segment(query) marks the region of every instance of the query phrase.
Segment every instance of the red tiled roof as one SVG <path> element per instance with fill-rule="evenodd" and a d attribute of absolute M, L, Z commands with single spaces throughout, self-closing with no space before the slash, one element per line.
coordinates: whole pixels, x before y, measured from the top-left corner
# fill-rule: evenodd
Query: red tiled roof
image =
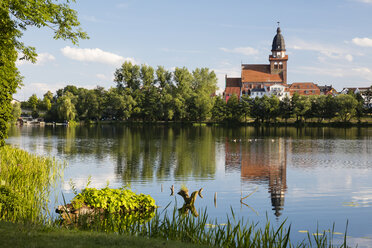
<path fill-rule="evenodd" d="M 241 87 L 241 78 L 227 78 L 226 76 L 226 87 Z"/>
<path fill-rule="evenodd" d="M 261 65 L 247 64 L 243 64 L 242 67 L 242 76 L 241 78 L 242 82 L 282 82 L 283 80 L 280 75 L 281 74 L 271 74 L 270 71 L 270 65 Z"/>
<path fill-rule="evenodd" d="M 234 94 L 239 98 L 240 98 L 240 92 L 241 88 L 239 87 L 226 87 L 224 93 L 225 101 L 227 102 L 230 97 Z"/>
<path fill-rule="evenodd" d="M 230 95 L 234 94 L 239 97 L 240 95 L 240 87 L 226 87 L 225 91 L 225 95 Z"/>
<path fill-rule="evenodd" d="M 315 84 L 311 82 L 296 82 L 289 85 L 289 87 L 291 90 L 294 89 L 302 89 L 300 90 L 308 89 L 315 90 L 313 89 L 318 90 L 320 90 L 318 86 Z"/>
<path fill-rule="evenodd" d="M 305 82 L 301 83 L 299 82 L 295 82 L 297 83 L 292 83 L 289 87 L 290 94 L 292 95 L 296 92 L 301 95 L 320 95 L 320 91 L 319 87 L 315 84 L 311 82 Z"/>

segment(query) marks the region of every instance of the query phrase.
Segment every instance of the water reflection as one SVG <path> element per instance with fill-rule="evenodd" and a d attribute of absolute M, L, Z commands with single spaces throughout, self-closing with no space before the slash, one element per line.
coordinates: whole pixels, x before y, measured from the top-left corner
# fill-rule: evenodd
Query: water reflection
<path fill-rule="evenodd" d="M 246 183 L 263 184 L 267 184 L 272 206 L 275 216 L 279 217 L 282 213 L 284 207 L 285 193 L 287 189 L 286 177 L 287 161 L 287 147 L 286 140 L 282 138 L 276 139 L 236 139 L 230 140 L 226 139 L 225 148 L 225 165 L 227 170 L 240 169 L 241 176 L 241 180 Z"/>
<path fill-rule="evenodd" d="M 66 197 L 73 197 L 69 183 L 70 178 L 74 181 L 79 189 L 85 186 L 88 176 L 92 176 L 93 187 L 104 187 L 108 179 L 111 187 L 119 187 L 128 183 L 139 192 L 152 195 L 160 206 L 166 206 L 173 197 L 169 197 L 169 186 L 174 185 L 177 189 L 183 184 L 191 187 L 202 187 L 206 189 L 205 199 L 197 202 L 196 208 L 202 209 L 207 207 L 210 216 L 222 219 L 233 207 L 236 214 L 264 222 L 266 217 L 263 213 L 270 212 L 269 219 L 287 220 L 293 224 L 293 230 L 303 230 L 315 227 L 317 220 L 322 228 L 330 228 L 329 223 L 335 222 L 341 225 L 350 220 L 350 235 L 357 237 L 371 236 L 372 190 L 371 186 L 372 170 L 372 128 L 284 128 L 258 128 L 250 127 L 226 128 L 213 126 L 199 127 L 171 127 L 144 125 L 140 126 L 96 125 L 98 126 L 69 128 L 61 127 L 12 127 L 7 142 L 34 153 L 54 156 L 68 163 L 62 188 Z M 249 189 L 249 193 L 258 186 L 259 190 L 243 202 L 251 205 L 259 214 L 255 215 L 239 203 L 243 191 Z M 218 208 L 213 207 L 213 192 L 218 192 Z M 164 184 L 164 192 L 159 190 Z M 297 236 L 300 241 L 303 236 Z"/>
<path fill-rule="evenodd" d="M 209 179 L 214 178 L 216 170 L 216 151 L 213 130 L 206 127 L 193 127 L 177 128 L 147 125 L 136 127 L 109 125 L 81 127 L 47 127 L 43 128 L 21 127 L 13 127 L 10 131 L 10 135 L 15 138 L 20 136 L 23 132 L 30 140 L 27 145 L 31 151 L 38 152 L 38 145 L 44 153 L 61 156 L 70 161 L 75 159 L 84 161 L 93 160 L 97 167 L 108 167 L 114 162 L 114 171 L 117 178 L 121 178 L 125 185 L 134 181 L 140 181 L 144 182 L 154 179 L 162 181 L 174 178 L 181 181 L 188 178 L 203 179 Z"/>

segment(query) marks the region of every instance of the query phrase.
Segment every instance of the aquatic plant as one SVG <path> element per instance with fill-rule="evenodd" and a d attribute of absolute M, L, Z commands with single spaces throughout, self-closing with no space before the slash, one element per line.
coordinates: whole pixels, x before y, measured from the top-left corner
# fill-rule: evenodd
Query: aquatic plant
<path fill-rule="evenodd" d="M 124 187 L 118 189 L 114 189 L 107 187 L 101 189 L 91 188 L 87 188 L 83 189 L 81 193 L 77 194 L 72 201 L 74 208 L 80 208 L 84 205 L 90 207 L 103 209 L 110 213 L 127 213 L 141 211 L 153 211 L 156 207 L 155 200 L 151 196 L 143 194 L 135 194 L 130 188 Z"/>
<path fill-rule="evenodd" d="M 58 179 L 61 175 L 63 164 L 58 162 L 52 158 L 48 158 L 32 155 L 20 149 L 9 146 L 0 147 L 0 220 L 16 222 L 20 221 L 41 222 L 49 221 L 49 206 L 50 194 Z"/>
<path fill-rule="evenodd" d="M 103 223 L 112 222 L 119 223 L 119 226 L 127 226 L 134 223 L 142 223 L 150 219 L 155 215 L 154 211 L 156 207 L 155 201 L 151 196 L 143 194 L 137 194 L 127 187 L 116 189 L 109 188 L 108 185 L 104 188 L 100 189 L 92 188 L 87 188 L 90 182 L 89 178 L 87 187 L 83 189 L 81 193 L 77 193 L 76 188 L 72 182 L 71 185 L 75 195 L 70 204 L 66 204 L 58 207 L 55 211 L 60 214 L 62 223 L 66 226 L 77 226 L 81 228 L 88 229 L 94 225 L 94 223 Z"/>

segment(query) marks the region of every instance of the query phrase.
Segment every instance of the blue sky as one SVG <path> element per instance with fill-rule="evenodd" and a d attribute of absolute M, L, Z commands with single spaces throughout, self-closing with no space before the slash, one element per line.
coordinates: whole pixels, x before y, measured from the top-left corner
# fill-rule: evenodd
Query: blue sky
<path fill-rule="evenodd" d="M 14 97 L 24 101 L 34 92 L 40 97 L 48 90 L 53 92 L 71 83 L 79 87 L 93 88 L 99 85 L 106 88 L 114 87 L 113 76 L 114 72 L 126 59 L 138 64 L 147 64 L 155 67 L 161 65 L 170 70 L 185 66 L 192 70 L 198 67 L 206 67 L 215 71 L 219 79 L 218 86 L 224 90 L 224 75 L 239 76 L 241 63 L 268 64 L 272 40 L 276 33 L 277 22 L 279 20 L 289 57 L 288 64 L 288 83 L 297 82 L 314 82 L 321 85 L 332 84 L 338 91 L 345 87 L 364 87 L 372 85 L 372 0 L 321 0 L 305 1 L 299 0 L 263 1 L 233 0 L 228 1 L 192 0 L 185 1 L 171 0 L 152 1 L 148 0 L 79 0 L 71 6 L 78 11 L 82 28 L 89 33 L 90 39 L 81 41 L 78 47 L 66 41 L 54 41 L 52 31 L 47 29 L 30 29 L 26 31 L 23 40 L 27 45 L 35 46 L 39 55 L 38 63 L 18 62 L 19 69 L 24 77 L 24 85 Z"/>

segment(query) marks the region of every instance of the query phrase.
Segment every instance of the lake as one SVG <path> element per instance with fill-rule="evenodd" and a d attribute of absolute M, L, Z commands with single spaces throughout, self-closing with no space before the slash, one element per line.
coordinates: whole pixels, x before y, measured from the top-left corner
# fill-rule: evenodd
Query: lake
<path fill-rule="evenodd" d="M 91 176 L 92 187 L 104 187 L 109 183 L 111 187 L 119 187 L 129 184 L 134 191 L 152 195 L 160 207 L 165 207 L 168 203 L 182 205 L 182 198 L 178 195 L 170 197 L 170 188 L 173 184 L 177 192 L 183 184 L 193 191 L 204 187 L 203 198 L 197 198 L 196 206 L 199 211 L 207 208 L 208 215 L 223 223 L 232 209 L 237 216 L 249 221 L 265 223 L 267 218 L 273 226 L 279 226 L 285 219 L 287 224 L 291 224 L 292 240 L 299 241 L 307 237 L 306 229 L 312 233 L 329 229 L 335 224 L 335 239 L 342 239 L 348 222 L 348 244 L 359 244 L 359 247 L 372 247 L 372 128 L 296 128 L 292 127 L 268 128 L 240 127 L 230 128 L 203 126 L 169 127 L 158 125 L 129 126 L 111 125 L 99 125 L 88 127 L 64 127 L 60 126 L 32 127 L 11 127 L 7 143 L 37 154 L 52 156 L 67 163 L 61 189 L 67 201 L 72 199 L 71 181 L 80 189 L 84 187 Z M 59 205 L 63 202 L 59 191 Z M 252 194 L 241 202 L 240 199 Z M 217 197 L 216 205 L 214 201 L 215 193 Z"/>

